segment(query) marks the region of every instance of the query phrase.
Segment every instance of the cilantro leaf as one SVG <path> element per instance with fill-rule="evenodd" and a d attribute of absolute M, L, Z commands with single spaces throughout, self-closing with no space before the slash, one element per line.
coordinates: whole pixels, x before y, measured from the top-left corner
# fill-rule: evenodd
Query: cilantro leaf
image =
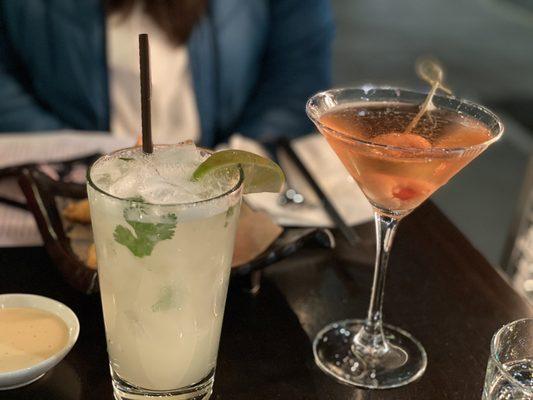
<path fill-rule="evenodd" d="M 133 228 L 133 232 L 128 228 L 121 225 L 116 226 L 113 236 L 116 242 L 123 245 L 129 249 L 135 256 L 140 258 L 151 255 L 154 248 L 157 243 L 163 240 L 168 240 L 173 237 L 177 223 L 177 218 L 175 214 L 169 214 L 160 219 L 164 222 L 155 223 L 141 222 L 132 218 L 132 211 L 135 214 L 141 211 L 130 208 L 124 210 L 124 217 L 129 226 Z"/>

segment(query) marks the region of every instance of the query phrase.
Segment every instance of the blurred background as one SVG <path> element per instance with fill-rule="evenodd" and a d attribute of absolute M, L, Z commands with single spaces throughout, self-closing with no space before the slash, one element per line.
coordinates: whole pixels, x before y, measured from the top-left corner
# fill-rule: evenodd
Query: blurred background
<path fill-rule="evenodd" d="M 518 221 L 517 214 L 524 215 L 524 204 L 518 204 L 526 174 L 528 159 L 533 147 L 533 1 L 529 0 L 332 0 L 337 26 L 337 31 L 334 49 L 334 86 L 358 85 L 369 83 L 424 88 L 424 84 L 415 76 L 413 65 L 418 56 L 430 54 L 439 59 L 446 69 L 446 80 L 456 95 L 487 105 L 503 118 L 506 128 L 503 140 L 473 162 L 433 197 L 434 201 L 488 259 L 494 265 L 507 264 Z"/>
<path fill-rule="evenodd" d="M 140 121 L 140 103 L 138 87 L 137 32 L 150 32 L 153 59 L 152 68 L 152 109 L 154 130 L 160 143 L 190 139 L 210 148 L 237 132 L 256 140 L 273 144 L 278 136 L 306 134 L 312 129 L 302 107 L 309 95 L 329 86 L 328 52 L 332 30 L 327 1 L 212 1 L 209 9 L 208 0 L 159 2 L 144 0 L 102 0 L 97 2 L 49 1 L 40 9 L 29 1 L 0 1 L 0 65 L 0 77 L 7 83 L 0 86 L 0 98 L 17 100 L 0 102 L 0 132 L 13 132 L 69 129 L 110 132 L 129 143 L 137 138 Z M 415 59 L 428 54 L 440 60 L 446 71 L 446 83 L 457 96 L 488 106 L 502 118 L 507 129 L 502 140 L 479 157 L 433 196 L 433 200 L 492 264 L 501 267 L 513 278 L 518 289 L 533 296 L 533 164 L 530 160 L 533 149 L 533 0 L 331 0 L 337 32 L 333 50 L 333 86 L 388 85 L 428 90 L 428 86 L 414 74 Z M 218 24 L 216 47 L 209 35 L 190 34 L 206 12 L 228 24 Z M 72 36 L 69 18 L 86 18 L 86 23 Z M 242 13 L 231 13 L 231 3 L 240 5 Z M 107 70 L 100 70 L 102 60 L 107 52 Z M 3 159 L 14 154 L 10 146 Z M 100 21 L 103 4 L 107 17 Z M 55 20 L 56 8 L 63 17 Z M 86 76 L 94 77 L 88 86 Z"/>

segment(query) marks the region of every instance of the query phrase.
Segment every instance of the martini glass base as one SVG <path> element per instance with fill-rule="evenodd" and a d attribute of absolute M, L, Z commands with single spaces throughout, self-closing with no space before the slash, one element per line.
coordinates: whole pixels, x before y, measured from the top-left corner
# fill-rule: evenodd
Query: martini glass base
<path fill-rule="evenodd" d="M 427 364 L 426 352 L 419 342 L 408 333 L 398 328 L 383 324 L 383 330 L 388 346 L 388 350 L 378 357 L 372 357 L 352 351 L 354 337 L 364 325 L 365 320 L 345 320 L 333 323 L 323 328 L 316 337 L 313 344 L 313 350 L 315 361 L 320 369 L 343 383 L 364 388 L 377 389 L 384 389 L 397 387 L 405 385 L 417 379 L 423 375 Z"/>

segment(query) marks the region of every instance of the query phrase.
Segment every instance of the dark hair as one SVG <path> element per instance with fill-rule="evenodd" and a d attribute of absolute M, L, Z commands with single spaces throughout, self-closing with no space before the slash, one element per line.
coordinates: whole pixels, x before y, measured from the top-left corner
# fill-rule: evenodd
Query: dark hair
<path fill-rule="evenodd" d="M 160 28 L 174 44 L 179 45 L 187 41 L 192 30 L 199 20 L 206 13 L 208 0 L 105 0 L 106 14 L 119 13 L 126 17 L 132 11 L 136 4 L 140 4 L 147 15 L 151 17 Z"/>

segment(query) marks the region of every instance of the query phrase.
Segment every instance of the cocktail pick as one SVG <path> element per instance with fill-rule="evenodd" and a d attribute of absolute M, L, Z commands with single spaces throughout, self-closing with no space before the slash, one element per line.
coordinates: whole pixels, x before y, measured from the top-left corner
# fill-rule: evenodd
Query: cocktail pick
<path fill-rule="evenodd" d="M 421 118 L 427 111 L 432 103 L 432 100 L 437 90 L 441 90 L 448 94 L 452 94 L 451 90 L 443 85 L 444 75 L 443 69 L 437 60 L 429 57 L 425 57 L 417 60 L 415 68 L 417 75 L 422 79 L 431 85 L 431 89 L 420 107 L 419 111 L 404 131 L 404 133 L 409 133 L 418 123 Z"/>
<path fill-rule="evenodd" d="M 139 34 L 139 51 L 140 73 L 141 105 L 142 135 L 142 149 L 145 154 L 149 154 L 153 153 L 153 147 L 151 125 L 151 86 L 150 67 L 149 44 L 148 34 Z"/>

